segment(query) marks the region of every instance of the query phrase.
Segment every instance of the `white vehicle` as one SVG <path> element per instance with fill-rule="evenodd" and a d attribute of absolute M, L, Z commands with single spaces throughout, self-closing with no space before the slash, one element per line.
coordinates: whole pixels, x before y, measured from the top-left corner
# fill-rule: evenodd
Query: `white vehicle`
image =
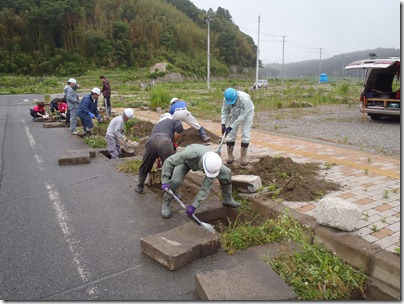
<path fill-rule="evenodd" d="M 400 116 L 400 57 L 377 58 L 372 56 L 370 59 L 356 61 L 351 63 L 345 67 L 346 70 L 351 69 L 366 69 L 366 76 L 362 91 L 359 99 L 360 103 L 360 110 L 362 113 L 362 121 L 364 121 L 365 113 L 373 120 L 380 120 L 382 116 Z M 396 83 L 393 82 L 396 78 Z"/>
<path fill-rule="evenodd" d="M 267 89 L 268 87 L 268 81 L 263 79 L 259 80 L 258 79 L 258 88 L 263 88 Z M 255 82 L 254 85 L 254 89 L 257 89 L 257 85 Z"/>

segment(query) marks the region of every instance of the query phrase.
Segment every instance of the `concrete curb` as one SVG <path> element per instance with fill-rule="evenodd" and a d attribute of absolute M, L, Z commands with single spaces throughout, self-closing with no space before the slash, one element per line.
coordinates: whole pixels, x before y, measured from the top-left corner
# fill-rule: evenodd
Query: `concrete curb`
<path fill-rule="evenodd" d="M 370 278 L 370 282 L 375 278 L 378 283 L 378 288 L 382 290 L 392 289 L 393 293 L 386 291 L 394 299 L 399 299 L 401 281 L 400 270 L 400 256 L 370 243 L 356 235 L 330 227 L 326 227 L 318 224 L 315 219 L 273 201 L 266 200 L 262 201 L 255 197 L 248 198 L 252 204 L 252 209 L 256 211 L 263 216 L 269 218 L 276 218 L 288 209 L 293 218 L 301 223 L 309 226 L 314 233 L 312 242 L 315 244 L 322 244 L 328 250 L 335 253 L 342 259 L 353 267 L 361 270 Z M 389 286 L 383 289 L 383 284 Z"/>

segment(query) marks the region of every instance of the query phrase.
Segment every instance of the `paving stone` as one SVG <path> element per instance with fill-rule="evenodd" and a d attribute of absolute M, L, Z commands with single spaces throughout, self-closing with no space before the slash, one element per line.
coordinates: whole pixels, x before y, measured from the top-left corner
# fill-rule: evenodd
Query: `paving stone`
<path fill-rule="evenodd" d="M 90 156 L 88 152 L 79 152 L 75 153 L 69 153 L 61 155 L 59 155 L 58 161 L 59 165 L 69 165 L 82 164 L 86 164 L 90 163 Z"/>
<path fill-rule="evenodd" d="M 64 127 L 64 123 L 62 122 L 44 122 L 43 125 L 45 128 L 51 128 Z"/>
<path fill-rule="evenodd" d="M 232 178 L 232 182 L 233 188 L 245 193 L 247 192 L 252 193 L 254 193 L 258 191 L 262 186 L 261 178 L 259 176 L 253 175 L 233 175 Z"/>
<path fill-rule="evenodd" d="M 69 150 L 69 149 L 65 151 L 67 155 L 68 154 L 86 153 L 88 153 L 91 158 L 97 157 L 96 156 L 97 152 L 100 153 L 101 153 L 105 150 L 106 152 L 106 149 L 104 148 L 100 149 L 88 148 L 83 148 L 79 149 Z"/>
<path fill-rule="evenodd" d="M 290 287 L 268 266 L 262 262 L 252 262 L 246 265 L 224 270 L 216 270 L 206 273 L 197 273 L 195 278 L 196 284 L 196 290 L 200 299 L 204 301 L 236 301 L 283 300 L 293 300 L 298 298 Z"/>
<path fill-rule="evenodd" d="M 199 226 L 195 222 L 191 222 L 168 231 L 144 237 L 140 239 L 141 251 L 170 270 L 175 270 L 187 265 L 194 260 L 211 254 L 217 251 L 221 247 L 219 234 L 214 234 Z"/>

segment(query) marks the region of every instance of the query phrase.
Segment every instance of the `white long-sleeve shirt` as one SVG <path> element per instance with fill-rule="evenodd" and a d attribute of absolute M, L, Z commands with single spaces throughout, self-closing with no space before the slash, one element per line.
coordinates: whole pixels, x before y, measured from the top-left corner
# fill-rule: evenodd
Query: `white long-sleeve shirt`
<path fill-rule="evenodd" d="M 121 115 L 112 119 L 109 124 L 107 130 L 107 134 L 116 138 L 120 138 L 124 139 L 125 137 L 123 133 L 124 122 L 123 115 Z"/>

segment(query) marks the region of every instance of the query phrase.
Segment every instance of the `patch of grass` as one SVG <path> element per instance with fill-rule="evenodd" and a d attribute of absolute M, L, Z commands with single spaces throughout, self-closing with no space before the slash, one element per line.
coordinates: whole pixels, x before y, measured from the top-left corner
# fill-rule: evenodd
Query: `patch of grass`
<path fill-rule="evenodd" d="M 92 136 L 86 137 L 83 139 L 84 143 L 88 145 L 93 148 L 104 148 L 107 146 L 106 143 L 105 138 L 99 135 L 94 135 L 96 136 Z"/>
<path fill-rule="evenodd" d="M 128 160 L 123 163 L 119 165 L 118 170 L 127 173 L 139 174 L 139 168 L 141 164 L 142 160 L 132 159 L 130 160 Z"/>
<path fill-rule="evenodd" d="M 221 236 L 222 247 L 230 254 L 234 254 L 236 250 L 245 249 L 251 246 L 277 241 L 286 240 L 295 242 L 302 248 L 287 254 L 280 255 L 274 258 L 264 257 L 263 260 L 276 271 L 287 284 L 297 293 L 299 300 L 348 300 L 363 294 L 366 286 L 366 277 L 363 272 L 355 269 L 337 257 L 336 253 L 331 253 L 321 246 L 310 244 L 312 232 L 308 226 L 302 225 L 290 216 L 288 210 L 276 219 L 268 219 L 258 225 L 253 224 L 256 219 L 242 222 L 240 215 L 233 223 L 229 223 L 229 227 Z"/>
<path fill-rule="evenodd" d="M 398 247 L 394 249 L 395 253 L 399 254 L 400 256 L 400 247 Z"/>

